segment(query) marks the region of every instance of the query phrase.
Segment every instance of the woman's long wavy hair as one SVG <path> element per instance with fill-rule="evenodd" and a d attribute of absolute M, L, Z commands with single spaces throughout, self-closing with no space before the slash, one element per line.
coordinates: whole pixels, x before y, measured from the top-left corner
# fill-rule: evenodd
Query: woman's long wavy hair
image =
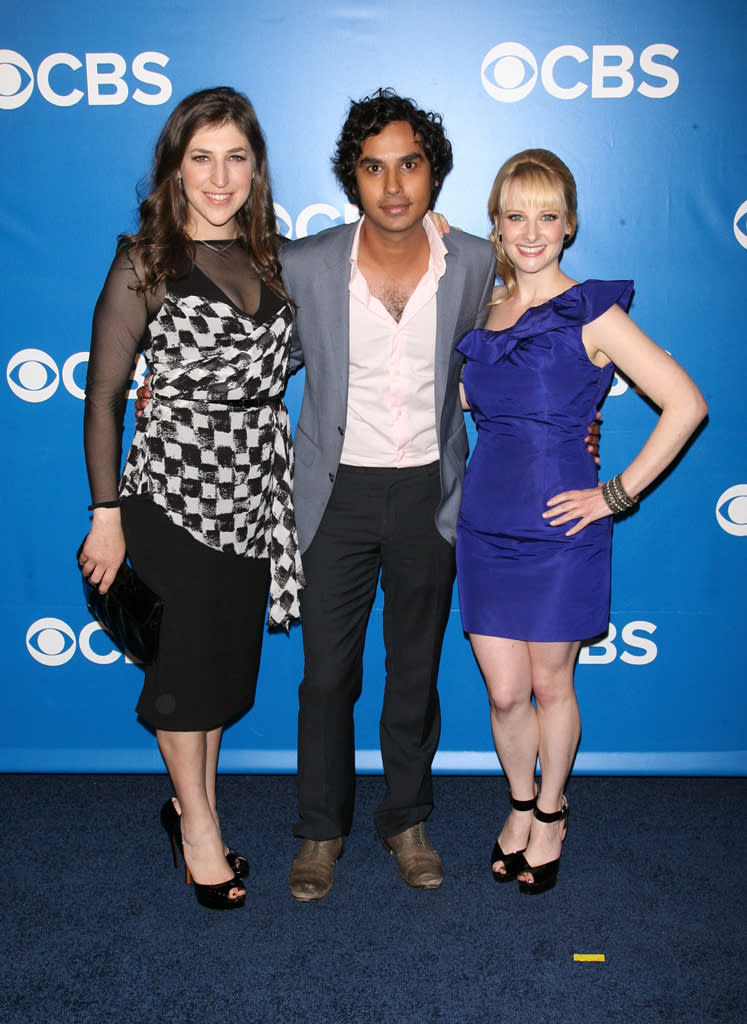
<path fill-rule="evenodd" d="M 264 137 L 253 107 L 246 96 L 229 87 L 217 87 L 192 93 L 178 104 L 164 125 L 155 148 L 150 192 L 139 204 L 140 225 L 136 234 L 120 236 L 120 245 L 127 246 L 140 271 L 139 292 L 153 291 L 169 278 L 181 276 L 184 272 L 185 255 L 193 264 L 195 253 L 194 243 L 187 233 L 189 210 L 180 182 L 180 168 L 190 141 L 197 131 L 232 123 L 246 136 L 255 160 L 254 179 L 249 197 L 236 216 L 238 234 L 257 273 L 274 292 L 288 299 L 281 280 L 276 240 L 276 223 Z"/>
<path fill-rule="evenodd" d="M 514 267 L 503 249 L 499 225 L 507 207 L 508 195 L 512 185 L 518 181 L 528 191 L 533 203 L 540 206 L 559 204 L 566 218 L 568 232 L 564 244 L 569 245 L 575 235 L 578 226 L 576 185 L 572 174 L 563 161 L 550 151 L 542 149 L 528 149 L 509 158 L 500 168 L 492 186 L 488 201 L 488 213 L 493 226 L 489 237 L 496 255 L 496 273 L 502 280 L 508 292 L 499 302 L 511 297 L 516 289 L 516 276 Z"/>

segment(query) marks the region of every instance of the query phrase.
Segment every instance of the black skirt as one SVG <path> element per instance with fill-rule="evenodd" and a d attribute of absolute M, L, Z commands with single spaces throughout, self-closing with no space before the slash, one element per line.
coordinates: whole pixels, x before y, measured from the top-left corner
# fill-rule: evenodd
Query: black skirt
<path fill-rule="evenodd" d="M 164 602 L 158 660 L 145 670 L 145 683 L 135 710 L 153 728 L 168 731 L 203 731 L 230 724 L 250 709 L 254 702 L 269 588 L 269 560 L 243 557 L 213 549 L 196 541 L 187 531 L 173 524 L 147 495 L 123 498 L 121 509 L 127 552 L 136 572 Z"/>

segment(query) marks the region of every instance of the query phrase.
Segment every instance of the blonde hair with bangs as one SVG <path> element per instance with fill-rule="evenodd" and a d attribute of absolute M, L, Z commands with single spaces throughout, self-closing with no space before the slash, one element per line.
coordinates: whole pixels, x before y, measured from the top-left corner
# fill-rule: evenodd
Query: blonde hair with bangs
<path fill-rule="evenodd" d="M 578 221 L 576 184 L 572 174 L 563 161 L 550 151 L 542 149 L 530 149 L 521 152 L 508 159 L 497 173 L 488 200 L 488 213 L 493 226 L 489 237 L 496 255 L 496 274 L 502 279 L 508 294 L 499 302 L 511 297 L 515 291 L 516 281 L 514 267 L 504 251 L 499 230 L 497 225 L 506 210 L 509 191 L 515 183 L 520 183 L 530 196 L 532 204 L 541 207 L 558 203 L 566 219 L 569 233 L 565 243 L 570 242 L 576 233 Z"/>

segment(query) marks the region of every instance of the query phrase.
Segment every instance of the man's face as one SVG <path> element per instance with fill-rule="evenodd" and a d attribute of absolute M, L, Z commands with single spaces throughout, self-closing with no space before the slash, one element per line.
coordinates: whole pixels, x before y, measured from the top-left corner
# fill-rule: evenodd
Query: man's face
<path fill-rule="evenodd" d="M 356 177 L 361 207 L 371 225 L 381 232 L 400 234 L 419 226 L 430 206 L 432 190 L 431 169 L 421 144 L 408 121 L 398 121 L 389 123 L 379 134 L 370 136 L 364 140 L 356 168 Z"/>

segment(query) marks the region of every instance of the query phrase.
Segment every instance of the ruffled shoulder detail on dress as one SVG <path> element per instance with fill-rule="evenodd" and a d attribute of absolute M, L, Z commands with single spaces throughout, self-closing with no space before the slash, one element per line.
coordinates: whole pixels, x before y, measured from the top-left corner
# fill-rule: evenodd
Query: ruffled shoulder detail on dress
<path fill-rule="evenodd" d="M 574 286 L 548 302 L 557 314 L 568 320 L 582 324 L 590 323 L 616 304 L 626 312 L 630 304 L 634 287 L 634 281 L 605 281 L 591 279 Z"/>
<path fill-rule="evenodd" d="M 630 303 L 634 286 L 634 281 L 601 281 L 592 279 L 571 287 L 559 295 L 538 306 L 526 310 L 515 324 L 503 330 L 475 329 L 467 333 L 457 345 L 457 350 L 469 359 L 488 364 L 496 363 L 510 355 L 519 344 L 564 326 L 578 325 L 582 326 L 595 320 L 616 303 L 626 312 Z"/>
<path fill-rule="evenodd" d="M 515 349 L 522 339 L 518 336 L 511 334 L 511 329 L 498 332 L 482 328 L 469 331 L 456 346 L 457 351 L 464 355 L 467 359 L 486 364 L 495 364 L 506 358 Z"/>

